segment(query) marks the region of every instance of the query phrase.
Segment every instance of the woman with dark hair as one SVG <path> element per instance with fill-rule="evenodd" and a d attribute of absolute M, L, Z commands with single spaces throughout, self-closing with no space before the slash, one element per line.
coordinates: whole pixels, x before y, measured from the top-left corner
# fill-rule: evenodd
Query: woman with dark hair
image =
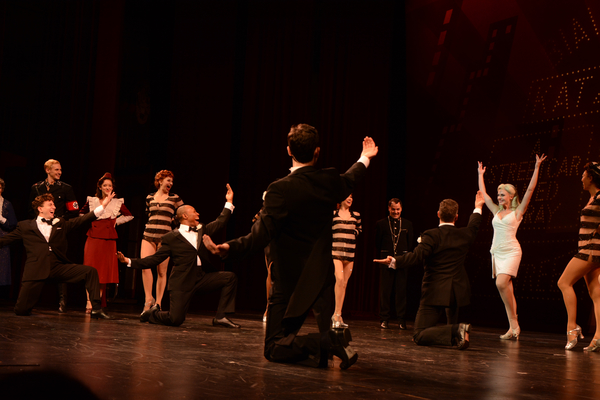
<path fill-rule="evenodd" d="M 0 237 L 2 237 L 15 228 L 17 224 L 17 220 L 15 212 L 11 203 L 2 196 L 5 188 L 5 184 L 4 180 L 0 178 Z M 9 245 L 4 247 L 0 248 L 0 286 L 11 285 L 11 274 L 10 251 Z"/>
<path fill-rule="evenodd" d="M 337 329 L 349 327 L 344 322 L 341 315 L 348 281 L 352 273 L 354 262 L 356 246 L 356 238 L 362 230 L 361 217 L 359 213 L 350 210 L 353 200 L 352 193 L 340 204 L 338 209 L 334 211 L 332 224 L 333 238 L 332 254 L 334 263 L 336 283 L 335 286 L 335 305 L 334 314 L 332 317 L 332 328 Z"/>
<path fill-rule="evenodd" d="M 155 254 L 160 247 L 161 243 L 161 238 L 172 230 L 171 225 L 177 208 L 184 204 L 178 195 L 170 193 L 173 183 L 174 176 L 172 172 L 167 170 L 161 170 L 156 174 L 154 182 L 157 191 L 148 195 L 146 199 L 146 212 L 149 219 L 144 231 L 141 246 L 140 259 Z M 156 301 L 152 295 L 153 277 L 151 268 L 142 270 L 142 278 L 145 294 L 145 301 L 143 311 L 147 311 L 155 304 L 161 305 L 161 301 L 164 294 L 167 281 L 167 271 L 169 259 L 168 258 L 157 266 Z"/>
<path fill-rule="evenodd" d="M 600 192 L 600 165 L 594 161 L 585 165 L 581 180 L 584 190 L 589 192 L 590 198 L 586 205 L 581 212 L 578 248 L 578 252 L 567 265 L 558 282 L 558 286 L 562 293 L 568 317 L 567 326 L 567 343 L 564 349 L 571 350 L 576 346 L 578 339 L 583 339 L 581 328 L 576 322 L 577 312 L 577 297 L 573 288 L 574 284 L 583 277 L 587 285 L 590 296 L 593 302 L 596 321 L 600 321 Z M 584 348 L 584 351 L 596 352 L 600 350 L 599 338 L 600 340 L 600 323 L 597 322 L 595 334 L 589 346 Z"/>
<path fill-rule="evenodd" d="M 93 266 L 98 272 L 102 307 L 106 307 L 106 283 L 119 283 L 118 262 L 116 254 L 117 248 L 116 241 L 118 237 L 115 227 L 130 221 L 134 218 L 124 204 L 124 199 L 114 197 L 103 210 L 101 215 L 93 222 L 87 233 L 87 238 L 84 251 L 84 265 Z M 110 195 L 114 189 L 114 181 L 111 174 L 107 172 L 98 180 L 95 196 L 88 196 L 86 204 L 80 211 L 81 216 L 97 208 L 102 202 L 105 197 Z M 86 313 L 91 313 L 92 307 L 88 294 L 88 299 L 86 307 Z"/>
<path fill-rule="evenodd" d="M 486 169 L 479 161 L 478 172 L 478 179 L 479 189 L 484 197 L 485 203 L 494 216 L 492 220 L 494 231 L 492 246 L 490 250 L 492 257 L 492 278 L 496 278 L 496 285 L 505 307 L 510 326 L 508 331 L 499 338 L 505 340 L 518 339 L 520 329 L 518 321 L 516 300 L 514 294 L 512 279 L 517 276 L 522 254 L 520 245 L 516 237 L 517 230 L 522 220 L 537 184 L 540 166 L 547 156 L 536 156 L 535 168 L 522 202 L 520 202 L 515 186 L 508 184 L 502 184 L 498 186 L 497 194 L 498 204 L 496 204 L 486 192 L 484 181 L 484 174 Z"/>

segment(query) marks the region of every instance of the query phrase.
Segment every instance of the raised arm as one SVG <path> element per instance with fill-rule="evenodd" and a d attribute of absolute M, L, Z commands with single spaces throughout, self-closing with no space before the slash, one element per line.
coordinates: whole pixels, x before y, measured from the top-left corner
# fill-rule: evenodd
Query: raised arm
<path fill-rule="evenodd" d="M 499 207 L 486 192 L 484 181 L 484 175 L 486 168 L 482 166 L 482 162 L 478 162 L 478 181 L 479 189 L 487 207 L 494 215 L 498 212 Z"/>
<path fill-rule="evenodd" d="M 520 220 L 523 216 L 526 211 L 531 198 L 537 184 L 539 173 L 539 169 L 542 162 L 547 158 L 543 153 L 541 157 L 536 154 L 536 162 L 534 171 L 528 187 L 524 195 L 521 203 L 518 207 L 515 213 L 518 220 Z"/>

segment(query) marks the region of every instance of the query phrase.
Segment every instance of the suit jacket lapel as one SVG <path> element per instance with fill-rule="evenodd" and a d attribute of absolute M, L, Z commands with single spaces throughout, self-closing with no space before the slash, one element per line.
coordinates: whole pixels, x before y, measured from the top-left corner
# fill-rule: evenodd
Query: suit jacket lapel
<path fill-rule="evenodd" d="M 45 241 L 46 241 L 46 239 L 39 229 L 37 225 L 37 220 L 35 219 L 33 219 L 31 223 L 32 230 L 41 238 Z"/>
<path fill-rule="evenodd" d="M 202 244 L 203 229 L 203 225 L 201 224 L 199 224 L 197 228 L 198 228 L 197 246 L 196 246 L 199 252 L 200 249 Z"/>
<path fill-rule="evenodd" d="M 195 250 L 193 245 L 182 235 L 178 228 L 177 228 L 173 231 L 176 233 L 176 237 L 184 243 L 189 246 L 191 246 L 191 248 Z"/>

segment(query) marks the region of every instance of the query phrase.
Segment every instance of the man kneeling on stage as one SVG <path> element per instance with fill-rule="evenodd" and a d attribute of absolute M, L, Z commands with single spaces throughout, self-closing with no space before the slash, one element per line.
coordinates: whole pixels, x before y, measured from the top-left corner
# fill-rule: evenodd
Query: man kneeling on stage
<path fill-rule="evenodd" d="M 38 216 L 34 219 L 19 222 L 16 229 L 0 239 L 0 248 L 20 239 L 23 243 L 27 254 L 22 280 L 22 285 L 15 308 L 15 314 L 24 316 L 30 315 L 33 307 L 38 301 L 45 282 L 66 283 L 74 283 L 84 280 L 92 305 L 91 317 L 98 319 L 111 319 L 101 309 L 98 272 L 94 267 L 72 263 L 66 256 L 68 243 L 67 233 L 87 222 L 91 222 L 97 218 L 115 195 L 114 192 L 104 198 L 103 202 L 94 210 L 82 216 L 67 221 L 62 218 L 54 218 L 56 208 L 52 194 L 46 193 L 36 197 L 32 202 L 32 206 Z"/>
<path fill-rule="evenodd" d="M 421 241 L 414 251 L 395 257 L 389 257 L 373 261 L 388 265 L 392 268 L 401 268 L 425 262 L 421 300 L 415 321 L 413 339 L 417 345 L 456 345 L 460 351 L 469 347 L 469 338 L 470 324 L 458 323 L 458 308 L 470 304 L 470 286 L 464 263 L 467 253 L 477 234 L 481 221 L 481 208 L 485 202 L 481 192 L 477 192 L 474 209 L 467 227 L 459 228 L 453 226 L 458 217 L 458 205 L 454 200 L 448 199 L 441 201 L 438 213 L 440 221 L 438 228 L 428 230 L 422 236 Z M 448 323 L 444 326 L 436 326 L 439 318 L 445 309 Z"/>
<path fill-rule="evenodd" d="M 178 326 L 183 323 L 193 295 L 197 291 L 206 293 L 221 289 L 221 296 L 216 316 L 213 320 L 213 325 L 231 328 L 241 328 L 236 324 L 227 318 L 226 314 L 234 312 L 237 283 L 237 276 L 232 272 L 222 271 L 205 273 L 203 267 L 210 266 L 209 254 L 202 241 L 203 234 L 211 235 L 225 227 L 233 210 L 233 191 L 227 183 L 226 203 L 224 209 L 216 220 L 206 225 L 199 224 L 199 214 L 192 206 L 184 205 L 178 208 L 176 216 L 180 223 L 180 227 L 170 232 L 162 237 L 161 246 L 155 254 L 141 259 L 130 259 L 118 252 L 119 261 L 126 263 L 128 267 L 140 269 L 148 269 L 161 263 L 169 257 L 173 258 L 174 266 L 169 278 L 170 304 L 170 311 L 161 311 L 158 304 L 141 314 L 140 321 L 173 326 Z"/>

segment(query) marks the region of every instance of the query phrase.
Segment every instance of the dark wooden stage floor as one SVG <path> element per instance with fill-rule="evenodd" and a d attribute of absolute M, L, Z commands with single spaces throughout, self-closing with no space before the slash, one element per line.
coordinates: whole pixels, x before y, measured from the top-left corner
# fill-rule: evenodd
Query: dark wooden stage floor
<path fill-rule="evenodd" d="M 572 351 L 564 351 L 565 335 L 524 332 L 518 342 L 498 340 L 499 331 L 474 327 L 470 348 L 464 351 L 448 348 L 418 347 L 411 342 L 411 331 L 399 331 L 396 324 L 389 331 L 380 330 L 377 321 L 349 321 L 354 339 L 353 346 L 359 353 L 358 362 L 348 370 L 339 370 L 337 357 L 327 370 L 267 362 L 262 356 L 263 324 L 260 315 L 237 315 L 232 319 L 242 325 L 241 331 L 212 327 L 210 315 L 190 315 L 181 327 L 175 328 L 139 323 L 137 307 L 115 304 L 108 312 L 119 319 L 108 321 L 93 321 L 81 311 L 71 310 L 62 316 L 53 310 L 39 309 L 31 317 L 16 317 L 9 306 L 0 306 L 0 398 L 4 399 L 8 387 L 26 381 L 39 390 L 41 384 L 34 372 L 53 370 L 63 372 L 79 380 L 101 399 L 195 399 L 199 398 L 360 399 L 385 397 L 415 399 L 600 399 L 600 353 L 585 354 L 581 349 L 589 343 L 590 335 Z M 314 320 L 308 320 L 306 331 L 316 331 Z M 42 388 L 47 396 L 52 397 L 53 384 Z M 67 386 L 58 382 L 59 394 L 64 394 Z"/>

